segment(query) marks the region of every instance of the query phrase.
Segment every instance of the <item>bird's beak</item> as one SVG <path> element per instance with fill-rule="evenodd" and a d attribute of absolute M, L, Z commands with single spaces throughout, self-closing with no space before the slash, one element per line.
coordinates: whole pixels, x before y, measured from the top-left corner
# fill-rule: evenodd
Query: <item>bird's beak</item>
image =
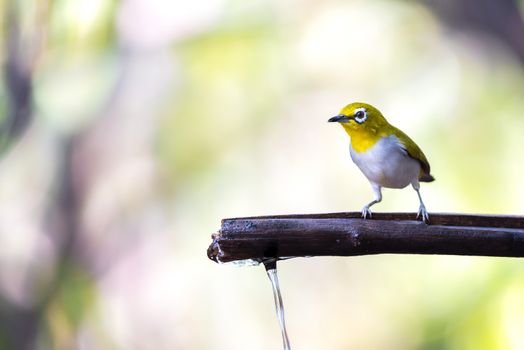
<path fill-rule="evenodd" d="M 328 122 L 344 122 L 342 123 L 348 122 L 351 118 L 348 117 L 344 115 L 340 114 L 340 115 L 335 116 L 329 119 Z"/>

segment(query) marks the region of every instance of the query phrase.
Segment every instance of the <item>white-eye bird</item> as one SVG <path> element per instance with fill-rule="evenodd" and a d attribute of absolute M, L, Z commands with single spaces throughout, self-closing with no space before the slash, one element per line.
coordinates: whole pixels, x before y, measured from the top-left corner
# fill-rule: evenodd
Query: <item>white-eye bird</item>
<path fill-rule="evenodd" d="M 350 154 L 353 161 L 360 169 L 370 182 L 374 192 L 375 199 L 362 208 L 362 215 L 364 219 L 371 216 L 370 207 L 382 200 L 381 188 L 403 188 L 410 184 L 417 193 L 420 203 L 417 218 L 421 217 L 424 222 L 428 222 L 429 216 L 420 194 L 420 182 L 431 182 L 435 180 L 430 173 L 430 166 L 424 154 L 414 141 L 403 132 L 389 123 L 379 110 L 368 104 L 356 102 L 345 106 L 337 116 L 330 118 L 327 122 L 339 122 L 350 137 Z"/>

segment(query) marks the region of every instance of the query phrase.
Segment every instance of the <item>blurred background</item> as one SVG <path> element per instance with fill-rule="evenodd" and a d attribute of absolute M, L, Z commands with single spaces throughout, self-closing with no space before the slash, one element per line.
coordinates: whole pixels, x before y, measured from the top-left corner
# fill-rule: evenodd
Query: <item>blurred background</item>
<path fill-rule="evenodd" d="M 281 349 L 281 342 L 270 286 L 262 267 L 239 268 L 217 265 L 207 259 L 206 250 L 223 217 L 271 214 L 356 211 L 373 197 L 369 183 L 349 159 L 348 138 L 340 127 L 325 122 L 350 101 L 366 101 L 380 108 L 391 123 L 408 133 L 425 151 L 437 181 L 421 188 L 429 212 L 524 214 L 524 193 L 524 1 L 499 0 L 379 1 L 101 0 L 2 0 L 0 115 L 0 349 Z M 524 265 L 517 259 L 389 255 L 368 257 L 296 259 L 280 263 L 280 276 L 290 337 L 294 349 L 402 349 L 524 349 Z M 417 211 L 418 200 L 413 190 L 387 190 L 375 211 Z"/>

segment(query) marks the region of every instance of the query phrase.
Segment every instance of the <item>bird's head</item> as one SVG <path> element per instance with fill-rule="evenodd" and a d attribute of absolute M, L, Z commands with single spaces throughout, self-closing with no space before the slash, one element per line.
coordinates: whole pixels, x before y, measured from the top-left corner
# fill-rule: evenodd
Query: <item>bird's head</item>
<path fill-rule="evenodd" d="M 375 132 L 380 131 L 383 126 L 387 125 L 387 122 L 379 110 L 372 106 L 365 103 L 356 102 L 348 105 L 343 108 L 338 115 L 329 119 L 328 122 L 337 122 L 341 124 L 349 134 L 356 132 L 365 131 Z"/>

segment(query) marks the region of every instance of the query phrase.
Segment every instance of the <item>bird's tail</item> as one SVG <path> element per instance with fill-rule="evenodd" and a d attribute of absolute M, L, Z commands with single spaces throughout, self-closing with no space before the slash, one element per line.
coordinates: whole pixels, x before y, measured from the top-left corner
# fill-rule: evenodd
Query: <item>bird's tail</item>
<path fill-rule="evenodd" d="M 431 182 L 435 180 L 435 178 L 430 174 L 424 173 L 419 177 L 419 181 L 422 182 Z"/>

